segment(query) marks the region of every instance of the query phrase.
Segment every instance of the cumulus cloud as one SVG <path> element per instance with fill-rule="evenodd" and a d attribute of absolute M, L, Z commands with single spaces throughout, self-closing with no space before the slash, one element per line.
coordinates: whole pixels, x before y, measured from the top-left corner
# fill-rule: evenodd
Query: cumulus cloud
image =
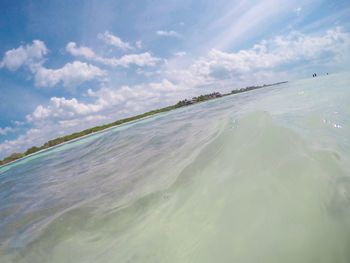
<path fill-rule="evenodd" d="M 65 128 L 75 128 L 80 125 L 82 121 L 89 124 L 90 123 L 95 123 L 107 120 L 108 119 L 106 116 L 100 115 L 91 115 L 81 118 L 77 118 L 69 120 L 60 120 L 58 123 L 60 127 Z"/>
<path fill-rule="evenodd" d="M 142 42 L 143 41 L 139 40 L 135 42 L 135 46 L 140 49 L 142 48 Z"/>
<path fill-rule="evenodd" d="M 36 107 L 32 114 L 26 116 L 26 119 L 31 122 L 44 120 L 49 118 L 52 119 L 63 119 L 61 118 L 68 119 L 80 115 L 85 115 L 93 113 L 101 110 L 101 106 L 94 104 L 87 104 L 79 102 L 76 98 L 68 99 L 62 97 L 60 98 L 56 97 L 52 97 L 48 105 L 44 106 L 40 105 Z"/>
<path fill-rule="evenodd" d="M 279 36 L 267 41 L 263 41 L 252 48 L 245 50 L 241 50 L 235 53 L 229 53 L 213 49 L 205 60 L 207 63 L 200 62 L 204 67 L 208 67 L 210 72 L 220 69 L 239 74 L 250 72 L 261 69 L 269 69 L 303 61 L 309 61 L 316 60 L 324 56 L 328 56 L 330 60 L 336 58 L 344 51 L 350 49 L 350 34 L 343 32 L 339 27 L 326 32 L 325 34 L 318 36 L 308 36 L 298 32 L 293 32 L 285 36 Z"/>
<path fill-rule="evenodd" d="M 39 87 L 52 87 L 61 84 L 65 87 L 72 87 L 80 84 L 86 81 L 97 79 L 101 80 L 106 76 L 106 72 L 94 65 L 83 62 L 77 61 L 66 63 L 63 67 L 55 69 L 51 69 L 44 66 L 44 60 L 48 50 L 44 42 L 39 40 L 34 40 L 32 44 L 22 45 L 15 49 L 9 50 L 6 52 L 0 64 L 0 66 L 8 69 L 14 71 L 23 66 L 27 68 L 34 75 L 35 85 Z M 69 42 L 66 46 L 66 51 L 76 57 L 81 57 L 85 59 L 114 67 L 118 66 L 127 68 L 131 65 L 135 65 L 140 67 L 156 65 L 160 60 L 159 58 L 155 57 L 150 53 L 146 52 L 138 54 L 128 54 L 118 58 L 106 58 L 98 56 L 92 49 L 84 46 L 77 46 L 77 44 L 73 42 Z M 103 35 L 114 41 L 113 43 L 117 43 L 115 37 L 107 32 Z M 127 45 L 122 41 L 121 47 L 127 48 Z"/>
<path fill-rule="evenodd" d="M 106 31 L 103 33 L 98 34 L 98 38 L 100 39 L 107 44 L 118 48 L 124 51 L 132 49 L 133 47 L 127 42 L 122 41 L 120 38 L 114 35 L 108 31 Z"/>
<path fill-rule="evenodd" d="M 87 47 L 83 46 L 78 46 L 73 42 L 69 42 L 66 47 L 66 51 L 72 55 L 78 57 L 82 57 L 88 60 L 115 67 L 119 66 L 124 67 L 128 67 L 131 65 L 136 65 L 141 67 L 148 66 L 152 66 L 157 65 L 155 64 L 161 60 L 156 57 L 154 57 L 151 53 L 147 52 L 142 53 L 138 54 L 130 54 L 124 55 L 119 58 L 111 57 L 112 58 L 107 58 L 99 56 L 91 49 Z"/>
<path fill-rule="evenodd" d="M 61 83 L 65 87 L 71 87 L 74 85 L 78 85 L 85 81 L 87 81 L 105 76 L 105 72 L 99 68 L 93 65 L 78 61 L 73 61 L 75 62 L 65 64 L 62 68 L 54 69 L 49 69 L 43 66 L 45 55 L 49 52 L 44 42 L 39 40 L 34 40 L 32 44 L 22 45 L 15 49 L 10 50 L 6 52 L 3 59 L 0 64 L 0 67 L 5 67 L 13 71 L 23 66 L 27 68 L 34 75 L 35 85 L 39 87 L 51 87 Z M 82 56 L 90 58 L 94 57 L 95 55 L 93 51 L 85 47 L 77 48 L 75 43 L 70 43 L 66 46 L 68 50 L 78 56 Z"/>
<path fill-rule="evenodd" d="M 8 134 L 9 133 L 13 132 L 15 130 L 11 127 L 7 127 L 1 128 L 0 126 L 0 135 L 3 135 L 4 136 Z"/>
<path fill-rule="evenodd" d="M 187 53 L 184 51 L 178 51 L 180 52 L 175 52 L 174 55 L 178 57 L 182 57 L 186 55 Z"/>
<path fill-rule="evenodd" d="M 6 140 L 0 144 L 0 151 L 1 155 L 0 159 L 11 154 L 15 152 L 19 152 L 23 151 L 29 147 L 34 145 L 39 141 L 40 143 L 40 137 L 42 134 L 40 130 L 40 129 L 35 128 L 31 128 L 21 135 L 14 140 Z M 49 126 L 48 129 L 52 129 Z"/>
<path fill-rule="evenodd" d="M 0 63 L 0 67 L 4 67 L 12 71 L 14 71 L 24 65 L 29 66 L 37 63 L 41 63 L 45 55 L 47 54 L 48 50 L 44 42 L 37 40 L 33 40 L 32 44 L 28 44 L 24 46 L 22 45 L 15 49 L 8 50 L 5 54 L 1 62 Z"/>
<path fill-rule="evenodd" d="M 113 63 L 113 65 L 117 65 L 125 67 L 127 67 L 131 64 L 134 64 L 138 66 L 152 66 L 156 65 L 156 63 L 160 61 L 160 59 L 156 57 L 154 57 L 148 52 L 144 52 L 146 53 L 137 54 L 133 54 L 125 55 L 118 59 Z"/>
<path fill-rule="evenodd" d="M 184 86 L 178 85 L 172 82 L 167 79 L 164 79 L 160 82 L 154 82 L 149 84 L 149 87 L 155 91 L 166 92 L 170 93 L 171 92 L 183 91 L 188 89 L 188 88 Z"/>
<path fill-rule="evenodd" d="M 278 69 L 285 66 L 289 66 L 289 70 L 291 71 L 300 64 L 310 63 L 317 65 L 321 61 L 323 65 L 327 62 L 337 64 L 345 61 L 349 58 L 350 42 L 350 34 L 344 31 L 340 28 L 334 28 L 318 35 L 306 35 L 299 32 L 292 32 L 286 35 L 280 36 L 267 40 L 262 41 L 249 49 L 240 50 L 236 52 L 229 52 L 213 49 L 206 55 L 196 60 L 184 70 L 177 68 L 167 68 L 162 72 L 168 78 L 176 83 L 181 83 L 186 86 L 193 87 L 213 84 L 214 85 L 225 80 L 230 80 L 234 83 L 247 77 L 258 72 L 278 71 Z"/>
<path fill-rule="evenodd" d="M 36 86 L 41 87 L 52 87 L 60 83 L 65 87 L 71 87 L 80 84 L 84 82 L 105 76 L 105 72 L 99 68 L 93 65 L 78 61 L 73 61 L 75 62 L 65 64 L 62 68 L 56 69 L 48 69 L 44 67 L 39 67 L 35 69 L 35 82 Z"/>
<path fill-rule="evenodd" d="M 93 50 L 87 47 L 83 46 L 78 47 L 76 43 L 74 42 L 69 42 L 66 46 L 66 51 L 72 55 L 74 56 L 83 57 L 89 59 L 94 59 L 98 57 Z"/>
<path fill-rule="evenodd" d="M 105 111 L 117 107 L 123 107 L 128 103 L 140 104 L 138 106 L 146 105 L 151 101 L 159 100 L 160 97 L 171 97 L 176 92 L 182 91 L 187 88 L 175 84 L 167 79 L 164 79 L 159 82 L 154 82 L 131 86 L 114 87 L 103 87 L 95 91 L 89 89 L 86 95 L 93 100 L 91 103 L 85 103 L 75 98 L 68 99 L 64 97 L 52 97 L 47 106 L 40 105 L 30 114 L 26 116 L 27 121 L 31 122 L 35 122 L 49 119 L 64 120 L 97 113 L 101 114 Z"/>
<path fill-rule="evenodd" d="M 172 37 L 181 38 L 181 36 L 178 32 L 171 30 L 168 31 L 164 30 L 160 30 L 156 31 L 156 34 L 160 36 L 167 37 Z"/>

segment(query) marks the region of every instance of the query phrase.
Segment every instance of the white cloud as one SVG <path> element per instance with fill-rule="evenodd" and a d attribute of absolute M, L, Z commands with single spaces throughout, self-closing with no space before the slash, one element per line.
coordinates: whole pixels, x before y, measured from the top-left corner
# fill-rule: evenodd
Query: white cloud
<path fill-rule="evenodd" d="M 13 132 L 15 130 L 13 128 L 9 127 L 1 128 L 0 126 L 0 135 L 3 135 L 4 136 L 8 134 L 9 133 Z"/>
<path fill-rule="evenodd" d="M 27 118 L 28 121 L 31 121 L 35 119 L 43 119 L 48 117 L 49 116 L 50 116 L 51 111 L 47 108 L 46 108 L 41 105 L 40 105 L 36 107 L 36 108 L 32 114 L 33 115 L 28 115 Z"/>
<path fill-rule="evenodd" d="M 153 100 L 157 100 L 161 97 L 171 97 L 174 92 L 182 91 L 187 88 L 175 84 L 167 79 L 161 81 L 132 86 L 124 86 L 115 88 L 111 87 L 103 87 L 95 91 L 89 89 L 86 95 L 93 101 L 90 103 L 85 103 L 75 98 L 68 99 L 63 97 L 52 97 L 47 106 L 40 105 L 30 114 L 25 118 L 30 122 L 35 122 L 50 119 L 58 119 L 62 120 L 99 113 L 100 114 L 105 111 L 117 107 L 124 109 L 125 104 L 133 102 L 135 105 L 139 104 L 142 109 L 142 105 L 146 105 Z"/>
<path fill-rule="evenodd" d="M 181 36 L 178 32 L 171 30 L 167 31 L 165 30 L 160 30 L 156 31 L 156 34 L 160 36 L 169 37 L 174 37 L 181 38 Z"/>
<path fill-rule="evenodd" d="M 131 100 L 142 105 L 148 100 L 154 98 L 158 98 L 161 94 L 150 89 L 148 85 L 144 84 L 145 85 L 123 86 L 119 88 L 104 87 L 95 92 L 89 91 L 90 96 L 96 98 L 95 104 L 98 105 L 104 110 L 117 106 L 122 106 L 126 103 L 130 103 Z"/>
<path fill-rule="evenodd" d="M 148 52 L 144 52 L 146 53 L 137 54 L 133 54 L 125 55 L 118 59 L 116 59 L 112 65 L 119 66 L 127 67 L 132 64 L 134 64 L 141 67 L 146 66 L 155 66 L 158 61 L 159 63 L 160 59 L 156 57 L 151 56 L 153 55 Z"/>
<path fill-rule="evenodd" d="M 180 52 L 175 52 L 174 55 L 178 57 L 182 57 L 186 55 L 187 53 L 184 51 L 178 51 Z"/>
<path fill-rule="evenodd" d="M 41 140 L 40 139 L 42 135 L 40 129 L 35 128 L 31 128 L 17 138 L 13 140 L 6 140 L 0 144 L 0 151 L 1 155 L 0 159 L 11 154 L 15 152 L 21 152 L 30 147 L 37 144 L 36 143 Z M 49 126 L 48 129 L 50 129 Z"/>
<path fill-rule="evenodd" d="M 83 46 L 78 47 L 75 42 L 69 42 L 66 47 L 66 51 L 70 53 L 71 55 L 84 58 L 88 60 L 115 67 L 117 66 L 128 67 L 131 65 L 136 65 L 141 67 L 148 66 L 155 66 L 160 60 L 159 58 L 155 57 L 150 53 L 146 52 L 138 54 L 131 54 L 123 55 L 122 57 L 118 58 L 113 57 L 109 58 L 102 57 L 95 54 L 93 50 L 87 47 Z"/>
<path fill-rule="evenodd" d="M 135 46 L 140 49 L 142 48 L 142 41 L 140 40 L 135 42 Z"/>
<path fill-rule="evenodd" d="M 293 32 L 285 36 L 279 36 L 267 41 L 263 41 L 255 46 L 251 49 L 241 50 L 235 53 L 229 53 L 220 51 L 215 49 L 209 52 L 207 60 L 211 72 L 215 69 L 221 68 L 234 73 L 243 73 L 250 72 L 255 70 L 275 68 L 279 66 L 286 65 L 303 61 L 312 61 L 320 58 L 324 56 L 330 56 L 330 59 L 338 57 L 339 54 L 350 48 L 350 34 L 343 32 L 339 27 L 326 32 L 319 36 L 308 36 L 297 32 Z"/>
<path fill-rule="evenodd" d="M 10 70 L 13 71 L 17 70 L 20 67 L 24 65 L 29 66 L 36 63 L 41 63 L 43 58 L 47 54 L 48 50 L 44 42 L 38 40 L 34 40 L 32 44 L 30 44 L 23 46 L 22 45 L 15 49 L 12 49 L 6 52 L 3 59 L 0 63 L 0 67 L 5 67 Z"/>
<path fill-rule="evenodd" d="M 61 83 L 65 87 L 70 87 L 81 84 L 82 82 L 98 78 L 105 76 L 105 72 L 96 66 L 78 61 L 73 61 L 75 62 L 65 64 L 62 68 L 54 69 L 48 69 L 43 66 L 44 56 L 49 52 L 44 42 L 38 40 L 34 40 L 33 43 L 7 51 L 0 65 L 1 67 L 5 67 L 12 71 L 16 70 L 20 67 L 23 66 L 27 67 L 34 76 L 36 86 L 41 87 L 51 87 Z M 72 41 L 67 46 L 68 51 L 77 56 L 83 56 L 87 58 L 92 58 L 96 56 L 92 50 L 85 47 L 78 48 Z"/>
<path fill-rule="evenodd" d="M 183 86 L 177 85 L 167 79 L 164 79 L 160 82 L 150 83 L 149 86 L 152 89 L 156 91 L 165 92 L 183 91 L 187 89 L 187 88 Z"/>
<path fill-rule="evenodd" d="M 94 123 L 104 121 L 108 119 L 106 116 L 100 115 L 91 115 L 81 118 L 77 118 L 69 120 L 62 120 L 58 122 L 60 127 L 65 128 L 75 128 L 80 125 L 81 125 L 82 122 L 89 123 Z"/>
<path fill-rule="evenodd" d="M 199 58 L 189 63 L 175 56 L 167 61 L 159 71 L 155 72 L 158 76 L 163 77 L 180 87 L 185 87 L 191 90 L 197 88 L 210 88 L 214 90 L 238 88 L 246 85 L 259 84 L 289 79 L 287 75 L 291 76 L 301 74 L 298 72 L 300 65 L 313 65 L 316 67 L 327 64 L 335 66 L 346 63 L 349 59 L 350 55 L 350 34 L 344 31 L 340 28 L 334 28 L 315 35 L 307 35 L 297 32 L 292 32 L 286 35 L 278 36 L 271 39 L 262 41 L 249 49 L 240 50 L 236 52 L 226 52 L 215 49 L 210 50 L 207 55 Z M 288 73 L 281 71 L 282 67 L 288 67 Z M 153 72 L 139 72 L 143 74 L 150 74 Z"/>
<path fill-rule="evenodd" d="M 69 42 L 66 46 L 66 51 L 72 55 L 74 56 L 83 57 L 89 59 L 95 59 L 97 56 L 93 50 L 87 47 L 83 46 L 78 47 L 76 43 L 74 42 Z"/>
<path fill-rule="evenodd" d="M 35 68 L 35 84 L 39 87 L 51 87 L 56 85 L 60 83 L 65 87 L 71 87 L 75 85 L 78 85 L 84 82 L 105 76 L 105 72 L 99 68 L 90 64 L 78 61 L 73 61 L 75 62 L 65 64 L 62 68 L 56 69 L 49 69 L 42 67 Z"/>
<path fill-rule="evenodd" d="M 339 28 L 335 28 L 316 36 L 305 35 L 297 32 L 293 32 L 284 36 L 278 36 L 272 39 L 262 41 L 252 48 L 229 53 L 214 49 L 209 52 L 207 56 L 198 59 L 186 70 L 169 70 L 167 76 L 174 81 L 180 81 L 189 85 L 205 85 L 226 79 L 231 79 L 233 82 L 243 77 L 258 71 L 275 70 L 282 66 L 284 66 L 301 63 L 317 63 L 321 60 L 337 63 L 341 60 L 345 61 L 349 58 L 350 42 L 350 34 L 343 31 Z"/>
<path fill-rule="evenodd" d="M 26 118 L 29 122 L 35 122 L 44 120 L 49 119 L 70 119 L 74 117 L 79 116 L 91 114 L 97 112 L 102 109 L 101 105 L 95 104 L 88 104 L 80 102 L 75 98 L 69 99 L 62 97 L 60 98 L 56 97 L 52 97 L 48 105 L 44 106 L 40 105 L 36 107 L 32 114 L 27 115 Z"/>
<path fill-rule="evenodd" d="M 106 31 L 103 33 L 98 34 L 98 38 L 100 39 L 107 44 L 118 48 L 124 51 L 132 49 L 132 46 L 127 42 L 122 41 L 120 38 L 112 34 L 108 31 Z"/>

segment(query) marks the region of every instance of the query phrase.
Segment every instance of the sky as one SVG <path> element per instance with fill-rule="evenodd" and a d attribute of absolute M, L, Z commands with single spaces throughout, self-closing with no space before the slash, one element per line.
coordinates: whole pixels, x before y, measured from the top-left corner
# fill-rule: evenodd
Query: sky
<path fill-rule="evenodd" d="M 179 100 L 215 91 L 226 92 L 242 87 L 310 77 L 315 72 L 321 74 L 348 71 L 350 67 L 350 0 L 325 1 L 319 0 L 294 1 L 290 0 L 239 1 L 233 0 L 170 0 L 160 1 L 152 0 L 136 1 L 124 0 L 0 0 L 0 159 L 14 152 L 21 152 L 34 145 L 39 146 L 48 140 L 90 127 L 114 121 L 118 119 L 173 104 Z"/>

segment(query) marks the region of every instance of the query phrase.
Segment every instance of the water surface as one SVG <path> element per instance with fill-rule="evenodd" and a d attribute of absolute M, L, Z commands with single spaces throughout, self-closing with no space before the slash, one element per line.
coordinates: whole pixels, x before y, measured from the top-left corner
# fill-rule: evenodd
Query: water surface
<path fill-rule="evenodd" d="M 258 262 L 262 263 L 287 262 L 350 262 L 350 74 L 344 73 L 292 82 L 223 98 L 183 108 L 125 125 L 63 145 L 0 168 L 0 262 L 153 262 Z"/>

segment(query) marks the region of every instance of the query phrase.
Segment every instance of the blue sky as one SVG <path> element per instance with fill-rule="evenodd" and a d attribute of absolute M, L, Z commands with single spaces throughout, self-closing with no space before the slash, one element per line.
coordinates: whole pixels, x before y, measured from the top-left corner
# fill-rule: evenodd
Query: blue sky
<path fill-rule="evenodd" d="M 34 145 L 40 145 L 50 139 L 86 128 L 174 103 L 181 99 L 213 91 L 225 92 L 246 86 L 309 77 L 314 71 L 322 74 L 350 70 L 350 1 L 323 1 L 319 0 L 289 1 L 175 0 L 160 1 L 74 0 L 1 0 L 0 8 L 0 158 L 14 152 L 20 152 Z"/>

